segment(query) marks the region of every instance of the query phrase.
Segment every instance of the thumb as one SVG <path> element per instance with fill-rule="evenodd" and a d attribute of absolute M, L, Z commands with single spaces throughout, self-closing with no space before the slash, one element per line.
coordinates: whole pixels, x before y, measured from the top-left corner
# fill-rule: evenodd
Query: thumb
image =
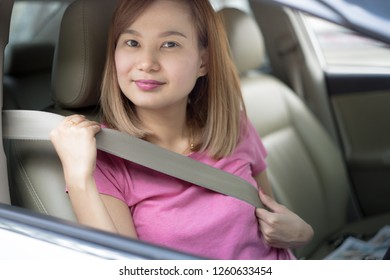
<path fill-rule="evenodd" d="M 281 205 L 278 203 L 270 196 L 265 193 L 262 188 L 260 188 L 259 195 L 260 199 L 263 204 L 269 211 L 274 212 L 279 212 Z"/>

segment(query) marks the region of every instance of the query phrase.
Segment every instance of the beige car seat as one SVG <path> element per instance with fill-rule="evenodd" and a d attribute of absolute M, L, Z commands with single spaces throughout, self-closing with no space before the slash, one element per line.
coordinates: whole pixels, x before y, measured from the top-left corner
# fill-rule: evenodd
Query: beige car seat
<path fill-rule="evenodd" d="M 375 233 L 379 228 L 386 224 L 390 224 L 390 214 L 360 220 L 354 223 L 348 223 L 348 203 L 351 197 L 350 186 L 341 153 L 325 130 L 305 105 L 292 90 L 274 77 L 257 71 L 265 61 L 265 49 L 261 32 L 255 20 L 249 15 L 235 8 L 225 8 L 220 12 L 224 19 L 234 59 L 241 77 L 241 86 L 248 115 L 262 139 L 268 151 L 268 173 L 276 198 L 282 203 L 302 217 L 314 227 L 315 237 L 309 245 L 294 251 L 299 258 L 307 257 L 317 259 L 321 259 L 334 248 L 330 245 L 345 233 L 362 233 L 368 235 Z"/>
<path fill-rule="evenodd" d="M 108 29 L 110 24 L 111 18 L 116 5 L 116 1 L 99 0 L 75 0 L 67 9 L 62 20 L 59 38 L 55 52 L 52 76 L 52 95 L 55 105 L 48 108 L 47 111 L 65 115 L 76 113 L 80 113 L 92 118 L 98 118 L 98 111 L 97 105 L 99 97 L 100 83 L 105 60 Z M 76 220 L 67 195 L 64 190 L 65 185 L 61 164 L 51 143 L 43 141 L 12 140 L 7 142 L 6 149 L 8 161 L 10 191 L 13 204 L 46 214 L 69 220 Z"/>

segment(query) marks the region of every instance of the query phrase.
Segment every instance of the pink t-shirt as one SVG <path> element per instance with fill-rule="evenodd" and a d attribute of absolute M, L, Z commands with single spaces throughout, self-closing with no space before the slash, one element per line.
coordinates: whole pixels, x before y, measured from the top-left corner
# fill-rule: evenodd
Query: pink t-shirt
<path fill-rule="evenodd" d="M 220 194 L 166 175 L 98 150 L 97 165 L 94 176 L 98 189 L 100 193 L 112 196 L 125 202 L 129 207 L 139 239 L 147 242 L 203 257 L 214 259 L 289 259 L 294 258 L 288 250 L 272 248 L 266 245 L 259 230 L 254 207 L 235 198 Z M 266 151 L 260 139 L 253 126 L 248 122 L 247 129 L 241 128 L 241 140 L 233 154 L 228 157 L 218 160 L 211 159 L 206 153 L 197 152 L 189 155 L 193 159 L 237 175 L 248 181 L 257 189 L 257 184 L 253 177 L 266 169 L 265 159 Z"/>

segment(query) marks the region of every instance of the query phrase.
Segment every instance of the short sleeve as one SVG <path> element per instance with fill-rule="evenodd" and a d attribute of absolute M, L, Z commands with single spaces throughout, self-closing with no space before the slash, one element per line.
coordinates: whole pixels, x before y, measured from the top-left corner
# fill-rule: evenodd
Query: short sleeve
<path fill-rule="evenodd" d="M 246 125 L 246 130 L 244 131 L 245 135 L 244 139 L 245 144 L 250 151 L 251 155 L 251 161 L 253 176 L 255 176 L 266 169 L 267 167 L 266 159 L 267 155 L 267 151 L 260 137 L 252 123 L 251 123 L 249 119 L 243 123 L 247 124 Z"/>
<path fill-rule="evenodd" d="M 123 177 L 120 172 L 121 166 L 123 163 L 120 158 L 114 156 L 98 150 L 97 153 L 96 167 L 94 173 L 94 177 L 97 188 L 99 193 L 111 196 L 116 198 L 122 201 L 126 202 L 125 193 L 122 188 L 124 184 L 121 182 Z"/>

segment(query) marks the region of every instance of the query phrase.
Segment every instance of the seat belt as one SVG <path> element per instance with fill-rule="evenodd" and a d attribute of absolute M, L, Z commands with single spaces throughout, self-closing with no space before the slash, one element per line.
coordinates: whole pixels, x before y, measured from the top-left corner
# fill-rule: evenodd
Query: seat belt
<path fill-rule="evenodd" d="M 258 190 L 248 182 L 237 176 L 184 156 L 162 148 L 158 146 L 116 130 L 104 128 L 96 135 L 96 144 L 98 149 L 160 172 L 211 190 L 217 192 L 240 199 L 252 205 L 257 208 L 263 207 L 259 197 Z M 64 118 L 63 116 L 51 113 L 38 111 L 16 110 L 6 110 L 2 112 L 3 130 L 3 138 L 11 140 L 39 140 L 50 141 L 50 131 L 57 126 Z"/>

